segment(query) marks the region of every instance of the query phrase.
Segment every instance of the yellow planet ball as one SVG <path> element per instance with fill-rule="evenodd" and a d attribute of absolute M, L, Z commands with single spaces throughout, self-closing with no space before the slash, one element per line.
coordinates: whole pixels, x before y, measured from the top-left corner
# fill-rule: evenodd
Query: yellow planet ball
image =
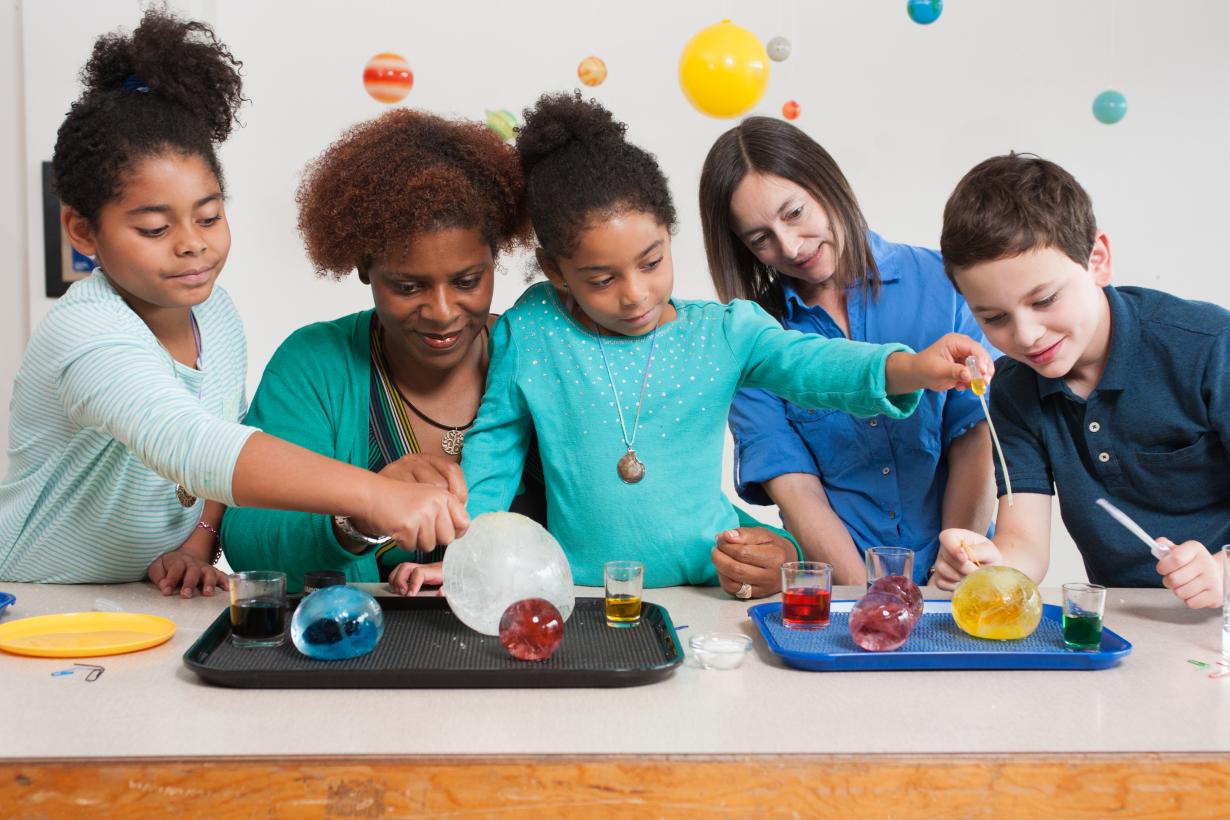
<path fill-rule="evenodd" d="M 713 117 L 726 118 L 738 116 L 753 107 L 761 98 L 769 82 L 770 62 L 763 43 L 749 31 L 726 19 L 697 33 L 684 47 L 679 64 L 679 82 L 688 101 L 701 112 Z"/>
<path fill-rule="evenodd" d="M 979 569 L 961 581 L 954 592 L 951 605 L 954 620 L 963 631 L 977 638 L 1004 640 L 1022 639 L 1032 634 L 1039 625 L 1042 614 L 1042 599 L 1034 582 L 1021 571 L 1006 566 L 987 566 Z"/>

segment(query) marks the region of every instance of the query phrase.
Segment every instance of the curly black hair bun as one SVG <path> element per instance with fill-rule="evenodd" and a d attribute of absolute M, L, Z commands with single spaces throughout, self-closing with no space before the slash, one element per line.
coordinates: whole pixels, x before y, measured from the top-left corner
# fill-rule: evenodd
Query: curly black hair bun
<path fill-rule="evenodd" d="M 579 91 L 543 95 L 524 114 L 524 126 L 519 130 L 516 146 L 527 183 L 527 205 L 539 244 L 551 255 L 570 256 L 582 231 L 594 217 L 628 211 L 647 212 L 670 231 L 676 226 L 676 215 L 666 178 L 653 155 L 625 140 L 626 125 L 616 120 L 607 109 L 594 100 L 584 100 Z"/>
<path fill-rule="evenodd" d="M 151 8 L 131 34 L 115 32 L 99 36 L 80 75 L 84 88 L 59 130 L 53 160 L 53 178 L 61 200 L 92 221 L 102 206 L 120 195 L 123 177 L 135 161 L 172 149 L 183 154 L 201 156 L 222 184 L 222 174 L 213 146 L 229 137 L 244 99 L 239 69 L 243 66 L 205 23 L 179 19 L 162 8 Z"/>
<path fill-rule="evenodd" d="M 582 150 L 607 150 L 625 142 L 626 125 L 615 120 L 612 114 L 597 102 L 584 100 L 579 91 L 542 95 L 533 108 L 524 109 L 524 125 L 518 130 L 517 147 L 523 169 L 527 174 L 542 160 L 565 149 L 573 142 Z"/>

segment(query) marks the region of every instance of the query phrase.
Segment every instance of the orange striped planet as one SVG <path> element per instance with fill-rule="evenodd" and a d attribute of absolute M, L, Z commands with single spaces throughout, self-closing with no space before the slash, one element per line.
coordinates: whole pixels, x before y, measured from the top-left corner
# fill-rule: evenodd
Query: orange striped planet
<path fill-rule="evenodd" d="M 395 53 L 386 52 L 377 54 L 370 59 L 364 68 L 363 81 L 365 89 L 372 98 L 380 102 L 388 104 L 397 103 L 407 96 L 413 85 L 414 77 L 409 65 L 405 58 Z"/>
<path fill-rule="evenodd" d="M 577 71 L 578 77 L 583 84 L 590 87 L 597 86 L 604 82 L 607 77 L 607 68 L 603 60 L 595 56 L 588 56 L 580 62 Z"/>

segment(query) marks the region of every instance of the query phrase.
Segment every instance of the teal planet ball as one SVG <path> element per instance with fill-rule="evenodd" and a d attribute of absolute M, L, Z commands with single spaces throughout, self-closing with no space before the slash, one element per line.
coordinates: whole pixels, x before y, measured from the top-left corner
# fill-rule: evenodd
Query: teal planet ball
<path fill-rule="evenodd" d="M 929 25 L 939 18 L 942 12 L 943 4 L 942 0 L 907 0 L 907 11 L 911 20 L 920 25 Z"/>
<path fill-rule="evenodd" d="M 1127 112 L 1127 101 L 1123 94 L 1114 90 L 1108 90 L 1099 94 L 1094 101 L 1092 107 L 1093 114 L 1098 121 L 1104 124 L 1115 124 L 1122 120 Z"/>

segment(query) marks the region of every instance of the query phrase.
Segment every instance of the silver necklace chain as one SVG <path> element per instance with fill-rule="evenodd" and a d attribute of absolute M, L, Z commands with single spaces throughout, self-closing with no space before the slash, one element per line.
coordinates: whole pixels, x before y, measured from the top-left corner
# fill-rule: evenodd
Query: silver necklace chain
<path fill-rule="evenodd" d="M 639 422 L 656 343 L 656 337 L 660 324 L 660 320 L 651 334 L 651 344 L 637 405 L 637 409 L 632 436 L 629 438 L 618 393 L 606 355 L 602 339 L 602 328 L 597 323 L 599 348 L 612 390 L 615 401 L 624 442 L 626 447 L 631 451 L 639 428 Z"/>

